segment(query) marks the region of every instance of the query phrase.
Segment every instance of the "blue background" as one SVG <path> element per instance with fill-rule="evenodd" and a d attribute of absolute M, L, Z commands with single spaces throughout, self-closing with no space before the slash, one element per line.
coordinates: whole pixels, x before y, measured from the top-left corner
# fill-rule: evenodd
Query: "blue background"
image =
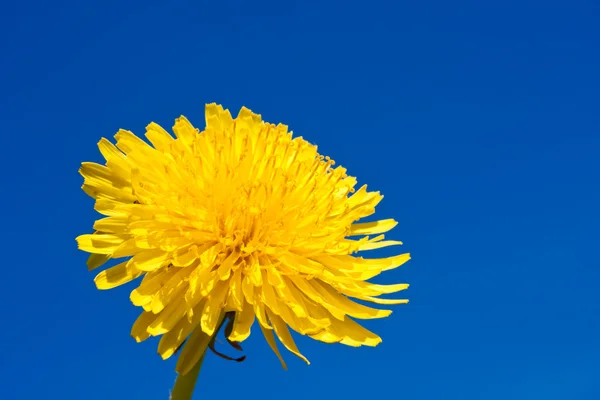
<path fill-rule="evenodd" d="M 107 292 L 98 291 L 73 238 L 91 231 L 95 217 L 91 201 L 80 189 L 79 162 L 101 160 L 96 144 L 102 136 L 111 138 L 119 127 L 141 134 L 151 120 L 169 127 L 181 113 L 203 128 L 203 104 L 216 101 L 235 112 L 244 104 L 270 121 L 286 123 L 357 177 L 386 196 L 376 216 L 401 222 L 389 237 L 403 241 L 414 260 L 383 277 L 384 282 L 411 282 L 409 305 L 395 306 L 391 318 L 365 323 L 384 338 L 380 347 L 356 349 L 298 338 L 300 348 L 313 364 L 308 367 L 288 353 L 290 371 L 284 372 L 258 332 L 244 344 L 248 360 L 240 365 L 210 356 L 204 366 L 195 398 L 328 399 L 600 399 L 600 315 L 598 246 L 600 215 L 600 75 L 600 4 L 596 1 L 288 1 L 82 1 L 2 2 L 0 17 L 0 98 L 3 240 L 0 397 L 7 399 L 166 399 L 174 380 L 174 360 L 160 361 L 154 340 L 137 345 L 128 333 L 139 311 L 127 300 L 131 285 Z"/>

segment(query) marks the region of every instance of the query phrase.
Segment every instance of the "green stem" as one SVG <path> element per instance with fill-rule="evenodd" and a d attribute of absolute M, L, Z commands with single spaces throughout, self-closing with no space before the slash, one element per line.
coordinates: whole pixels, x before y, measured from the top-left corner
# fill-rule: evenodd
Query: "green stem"
<path fill-rule="evenodd" d="M 191 400 L 197 379 L 199 375 L 200 370 L 206 354 L 206 351 L 196 364 L 187 374 L 183 375 L 178 374 L 174 387 L 170 396 L 170 400 Z"/>
<path fill-rule="evenodd" d="M 199 373 L 206 354 L 207 347 L 198 361 L 191 370 L 184 375 L 178 374 L 173 389 L 169 398 L 171 400 L 191 400 Z M 218 326 L 210 340 L 210 342 L 214 341 L 218 333 L 221 329 L 226 320 L 224 312 L 219 318 Z M 197 329 L 201 329 L 199 326 Z"/>

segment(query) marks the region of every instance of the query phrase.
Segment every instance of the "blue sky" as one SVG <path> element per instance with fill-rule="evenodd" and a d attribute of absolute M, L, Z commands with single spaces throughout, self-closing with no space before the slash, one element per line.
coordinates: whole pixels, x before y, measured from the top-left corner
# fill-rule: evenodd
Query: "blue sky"
<path fill-rule="evenodd" d="M 12 399 L 60 398 L 65 399 L 166 399 L 174 378 L 174 360 L 163 362 L 156 353 L 156 341 L 137 344 L 128 334 L 138 310 L 127 300 L 131 285 L 107 292 L 97 291 L 73 238 L 90 230 L 96 217 L 90 200 L 80 189 L 79 163 L 101 160 L 95 143 L 124 127 L 140 134 L 151 120 L 168 127 L 181 114 L 203 127 L 203 104 L 216 101 L 235 112 L 244 104 L 270 121 L 286 123 L 365 183 L 386 195 L 376 215 L 400 221 L 390 237 L 401 240 L 414 259 L 401 268 L 383 275 L 382 282 L 410 282 L 410 305 L 395 306 L 391 318 L 365 323 L 384 338 L 380 347 L 356 349 L 298 338 L 300 348 L 313 364 L 309 366 L 287 354 L 290 370 L 285 373 L 257 331 L 244 345 L 248 359 L 240 365 L 210 356 L 202 371 L 195 399 L 240 396 L 273 399 L 401 398 L 406 400 L 455 399 L 600 399 L 600 315 L 598 246 L 600 218 L 600 52 L 599 3 L 595 1 L 311 1 L 128 1 L 5 2 L 0 13 L 0 117 L 4 152 L 0 160 L 4 190 L 0 200 L 4 214 L 2 314 L 1 398 Z"/>

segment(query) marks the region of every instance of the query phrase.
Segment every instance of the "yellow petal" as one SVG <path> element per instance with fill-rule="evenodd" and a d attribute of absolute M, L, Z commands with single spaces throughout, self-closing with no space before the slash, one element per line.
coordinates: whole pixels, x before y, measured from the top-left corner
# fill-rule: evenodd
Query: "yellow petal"
<path fill-rule="evenodd" d="M 244 295 L 244 299 L 250 304 L 254 304 L 254 287 L 249 277 L 245 276 L 242 281 L 242 290 Z"/>
<path fill-rule="evenodd" d="M 332 325 L 321 332 L 309 336 L 315 339 L 328 343 L 340 343 L 348 345 L 348 346 L 357 347 L 364 345 L 369 346 L 375 346 L 381 343 L 381 338 L 372 332 L 369 331 L 354 321 L 347 317 L 344 321 L 332 320 Z"/>
<path fill-rule="evenodd" d="M 229 129 L 233 124 L 233 119 L 229 111 L 230 110 L 224 110 L 222 106 L 212 103 L 206 105 L 205 109 L 206 131 L 212 130 L 217 131 L 225 131 Z"/>
<path fill-rule="evenodd" d="M 225 299 L 228 287 L 227 282 L 219 281 L 212 292 L 207 298 L 201 319 L 201 329 L 208 335 L 213 335 L 219 322 L 219 316 L 223 313 L 222 304 Z"/>
<path fill-rule="evenodd" d="M 197 267 L 191 272 L 188 282 L 188 288 L 186 292 L 184 297 L 186 302 L 188 306 L 195 310 L 196 305 L 206 297 L 209 294 L 203 290 L 203 286 L 204 286 L 207 279 L 214 282 L 215 280 L 211 278 L 211 274 L 217 274 L 208 270 Z M 192 310 L 192 314 L 196 313 Z"/>
<path fill-rule="evenodd" d="M 279 308 L 281 312 L 280 315 L 289 326 L 302 334 L 306 334 L 315 332 L 330 324 L 328 316 L 325 312 L 315 312 L 315 308 L 311 307 L 311 302 L 293 285 L 289 279 L 285 278 L 282 282 L 284 282 L 283 286 L 276 289 L 279 298 L 279 302 L 286 305 L 280 305 Z M 291 310 L 291 315 L 286 309 Z M 319 304 L 319 308 L 323 307 Z"/>
<path fill-rule="evenodd" d="M 153 313 L 157 314 L 163 311 L 167 306 L 169 304 L 174 301 L 178 301 L 178 297 L 183 297 L 186 289 L 188 288 L 187 282 L 181 281 L 170 285 L 170 287 L 166 289 L 164 287 L 155 294 L 152 298 L 150 305 L 150 309 Z M 175 278 L 171 279 L 175 281 Z"/>
<path fill-rule="evenodd" d="M 131 186 L 129 181 L 124 177 L 116 174 L 106 166 L 91 162 L 82 162 L 79 172 L 91 186 L 98 187 L 104 186 L 130 190 Z"/>
<path fill-rule="evenodd" d="M 86 263 L 87 267 L 88 267 L 88 271 L 91 271 L 97 268 L 98 268 L 107 262 L 111 257 L 111 255 L 107 254 L 90 254 Z"/>
<path fill-rule="evenodd" d="M 364 345 L 373 347 L 378 345 L 382 341 L 380 337 L 349 318 L 342 322 L 336 321 L 332 326 L 333 330 L 337 331 L 336 333 L 343 337 L 341 343 L 351 345 L 351 346 Z"/>
<path fill-rule="evenodd" d="M 390 219 L 381 220 L 372 222 L 352 224 L 349 235 L 351 236 L 356 235 L 368 235 L 375 234 L 384 233 L 394 228 L 397 224 L 396 220 Z"/>
<path fill-rule="evenodd" d="M 303 360 L 308 364 L 310 363 L 299 351 L 289 331 L 287 326 L 281 318 L 277 315 L 267 310 L 267 314 L 269 319 L 273 325 L 273 327 L 277 336 L 283 345 L 291 352 Z"/>
<path fill-rule="evenodd" d="M 149 325 L 157 318 L 157 315 L 151 312 L 143 312 L 137 319 L 134 323 L 131 330 L 131 336 L 138 342 L 146 340 L 150 335 L 147 330 Z"/>
<path fill-rule="evenodd" d="M 138 242 L 137 238 L 134 238 L 126 240 L 119 246 L 115 249 L 112 255 L 115 258 L 120 258 L 134 255 L 144 250 L 144 249 L 138 246 Z"/>
<path fill-rule="evenodd" d="M 338 319 L 343 320 L 345 316 L 344 312 L 331 305 L 326 301 L 321 293 L 306 280 L 303 278 L 291 276 L 289 278 L 299 290 L 311 300 L 315 302 L 323 307 L 329 311 L 334 317 Z"/>
<path fill-rule="evenodd" d="M 267 273 L 267 278 L 269 282 L 273 287 L 277 288 L 281 288 L 285 287 L 285 283 L 283 281 L 281 274 L 277 272 L 276 268 L 271 268 L 266 271 Z"/>
<path fill-rule="evenodd" d="M 348 255 L 318 256 L 314 258 L 320 262 L 339 270 L 344 271 L 355 271 L 359 272 L 366 271 L 387 271 L 398 267 L 410 260 L 410 254 L 407 253 L 391 257 L 374 259 L 365 259 L 361 257 L 355 257 Z"/>
<path fill-rule="evenodd" d="M 145 135 L 155 148 L 158 150 L 164 151 L 168 149 L 168 146 L 172 143 L 174 139 L 169 133 L 156 123 L 152 122 L 146 128 L 146 133 Z"/>
<path fill-rule="evenodd" d="M 172 356 L 176 350 L 181 344 L 199 324 L 203 303 L 197 304 L 197 312 L 193 313 L 196 315 L 191 320 L 187 318 L 183 318 L 170 330 L 162 336 L 158 346 L 158 352 L 164 360 Z"/>
<path fill-rule="evenodd" d="M 371 242 L 362 244 L 358 246 L 358 251 L 364 251 L 373 250 L 386 247 L 398 245 L 402 245 L 403 243 L 399 241 L 393 241 L 389 240 L 391 241 L 387 241 Z"/>
<path fill-rule="evenodd" d="M 217 270 L 219 276 L 221 280 L 225 280 L 229 278 L 233 265 L 239 258 L 240 254 L 240 250 L 233 250 L 229 256 L 221 263 Z"/>
<path fill-rule="evenodd" d="M 121 202 L 126 203 L 131 203 L 138 199 L 128 190 L 116 188 L 112 186 L 104 185 L 97 185 L 97 182 L 93 181 L 86 181 L 82 187 L 82 190 L 91 197 L 97 200 L 103 199 L 107 199 Z"/>
<path fill-rule="evenodd" d="M 182 318 L 171 330 L 163 335 L 160 340 L 158 346 L 158 352 L 164 361 L 169 358 L 175 353 L 175 351 L 192 331 L 195 326 L 186 318 Z"/>
<path fill-rule="evenodd" d="M 244 302 L 244 296 L 242 288 L 242 272 L 240 267 L 234 272 L 230 281 L 230 285 L 227 302 L 227 306 L 238 311 L 242 311 Z"/>
<path fill-rule="evenodd" d="M 249 109 L 247 107 L 243 106 L 240 110 L 236 119 L 247 120 L 246 122 L 253 124 L 260 124 L 262 119 L 261 115 L 253 112 Z"/>
<path fill-rule="evenodd" d="M 211 340 L 211 336 L 204 333 L 200 326 L 197 326 L 192 333 L 186 344 L 182 350 L 176 365 L 176 370 L 179 374 L 184 375 L 189 372 L 204 354 Z M 224 315 L 221 315 L 218 322 L 220 323 L 223 319 Z"/>
<path fill-rule="evenodd" d="M 177 297 L 184 297 L 184 293 L 188 288 L 188 277 L 194 270 L 190 268 L 181 268 L 172 276 L 152 298 L 152 312 L 157 313 L 163 310 L 167 304 Z"/>
<path fill-rule="evenodd" d="M 344 339 L 331 333 L 326 330 L 322 331 L 308 336 L 316 340 L 322 341 L 322 342 L 331 344 L 332 343 L 338 343 L 340 342 Z"/>
<path fill-rule="evenodd" d="M 287 366 L 285 362 L 278 349 L 273 332 L 272 330 L 268 329 L 267 329 L 261 324 L 259 324 L 259 325 L 264 336 L 267 342 L 280 361 L 284 370 L 287 370 Z"/>
<path fill-rule="evenodd" d="M 346 282 L 336 281 L 332 281 L 331 284 L 334 287 L 340 292 L 351 297 L 360 298 L 364 296 L 377 296 L 383 294 L 388 294 L 393 293 L 407 289 L 409 285 L 405 284 L 380 285 L 359 281 Z"/>
<path fill-rule="evenodd" d="M 169 254 L 161 250 L 146 250 L 135 255 L 129 262 L 131 266 L 139 270 L 144 271 L 152 271 L 157 269 L 167 264 L 170 260 Z"/>
<path fill-rule="evenodd" d="M 264 304 L 263 303 L 258 295 L 255 299 L 254 304 L 254 309 L 256 317 L 259 322 L 260 326 L 265 329 L 269 330 L 273 329 L 268 320 Z"/>
<path fill-rule="evenodd" d="M 94 281 L 98 289 L 103 290 L 110 289 L 119 286 L 137 278 L 145 272 L 136 269 L 128 265 L 128 262 L 126 261 L 105 270 L 101 272 L 95 277 Z"/>
<path fill-rule="evenodd" d="M 128 204 L 120 200 L 105 198 L 100 198 L 95 201 L 94 209 L 101 214 L 107 216 L 117 216 L 128 217 L 128 213 L 120 208 L 125 204 Z"/>
<path fill-rule="evenodd" d="M 182 319 L 184 319 L 187 309 L 187 305 L 183 298 L 177 298 L 172 301 L 159 313 L 157 317 L 148 327 L 148 332 L 153 336 L 164 334 L 170 330 Z"/>
<path fill-rule="evenodd" d="M 130 131 L 120 129 L 114 137 L 117 141 L 116 146 L 122 151 L 129 156 L 134 150 L 142 151 L 146 149 L 152 149 L 149 145 Z"/>
<path fill-rule="evenodd" d="M 366 259 L 349 256 L 319 256 L 315 258 L 328 267 L 323 276 L 329 281 L 335 282 L 364 281 L 376 276 L 385 271 L 396 268 L 400 266 L 410 259 L 410 254 L 401 254 L 403 255 L 380 259 Z"/>
<path fill-rule="evenodd" d="M 321 264 L 310 259 L 288 252 L 277 259 L 282 262 L 282 263 L 299 272 L 311 275 L 319 274 L 323 272 L 324 266 Z"/>
<path fill-rule="evenodd" d="M 185 144 L 189 145 L 193 142 L 196 137 L 198 133 L 191 123 L 183 116 L 179 117 L 181 118 L 176 119 L 175 125 L 173 127 L 173 131 L 177 137 L 177 138 L 182 140 Z"/>
<path fill-rule="evenodd" d="M 146 274 L 138 287 L 131 292 L 130 299 L 135 306 L 141 306 L 151 303 L 153 298 L 160 290 L 177 272 L 174 268 L 166 269 L 153 271 Z"/>
<path fill-rule="evenodd" d="M 193 245 L 178 249 L 173 255 L 173 259 L 172 262 L 174 266 L 181 267 L 186 267 L 190 265 L 197 260 L 197 246 Z"/>
<path fill-rule="evenodd" d="M 384 299 L 375 297 L 367 296 L 363 296 L 359 299 L 379 304 L 387 305 L 400 304 L 405 304 L 409 303 L 409 299 Z"/>
<path fill-rule="evenodd" d="M 304 318 L 299 317 L 284 303 L 278 307 L 279 315 L 286 325 L 295 331 L 303 335 L 312 334 L 321 330 L 331 322 L 328 319 L 322 320 L 317 320 L 313 318 L 304 317 Z"/>
<path fill-rule="evenodd" d="M 267 276 L 266 278 L 267 273 L 266 271 L 262 271 L 263 278 L 262 279 L 263 283 L 262 288 L 262 302 L 269 308 L 270 308 L 273 313 L 278 314 L 279 301 L 275 293 L 274 289 L 268 281 Z"/>
<path fill-rule="evenodd" d="M 123 170 L 129 169 L 126 157 L 121 151 L 108 140 L 106 138 L 102 138 L 98 143 L 98 147 L 101 153 L 107 162 L 110 162 L 115 165 L 118 169 Z"/>
<path fill-rule="evenodd" d="M 255 318 L 254 310 L 251 304 L 245 303 L 242 311 L 235 313 L 235 317 L 232 331 L 230 335 L 229 334 L 229 339 L 236 342 L 241 342 L 245 340 L 250 334 L 251 330 L 251 326 L 253 325 Z"/>
<path fill-rule="evenodd" d="M 106 233 L 118 234 L 122 234 L 126 233 L 127 228 L 128 224 L 128 218 L 119 216 L 109 217 L 98 220 L 94 224 L 94 230 Z"/>
<path fill-rule="evenodd" d="M 370 319 L 383 318 L 389 316 L 392 312 L 389 310 L 380 310 L 371 308 L 354 302 L 342 295 L 326 283 L 314 279 L 309 282 L 323 297 L 323 298 L 328 304 L 346 314 L 353 317 L 363 319 Z"/>
<path fill-rule="evenodd" d="M 85 192 L 93 198 L 106 197 L 132 202 L 135 198 L 132 193 L 131 184 L 127 177 L 117 174 L 107 167 L 99 164 L 88 162 L 83 162 L 79 171 L 81 175 L 85 178 L 83 188 Z"/>
<path fill-rule="evenodd" d="M 85 234 L 76 238 L 80 250 L 91 253 L 111 255 L 124 241 L 125 239 L 124 235 L 101 234 Z"/>
<path fill-rule="evenodd" d="M 280 300 L 284 302 L 293 312 L 297 316 L 301 318 L 306 318 L 308 315 L 302 293 L 292 284 L 286 285 L 284 280 L 282 278 L 281 282 L 283 285 L 275 288 L 276 291 Z"/>
<path fill-rule="evenodd" d="M 388 258 L 390 260 L 390 264 L 381 270 L 386 271 L 391 270 L 396 268 L 402 265 L 411 259 L 410 255 L 409 253 L 405 253 L 400 255 Z"/>

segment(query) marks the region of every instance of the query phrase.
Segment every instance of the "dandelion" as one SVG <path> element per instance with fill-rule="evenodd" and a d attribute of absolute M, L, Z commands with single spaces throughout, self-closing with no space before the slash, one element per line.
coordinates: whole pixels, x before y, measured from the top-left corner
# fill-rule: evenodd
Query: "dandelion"
<path fill-rule="evenodd" d="M 201 363 L 207 348 L 213 348 L 215 335 L 224 325 L 228 341 L 236 348 L 248 337 L 256 319 L 264 337 L 285 368 L 275 337 L 288 350 L 308 363 L 295 344 L 289 329 L 326 343 L 340 343 L 350 346 L 375 346 L 381 342 L 380 337 L 361 326 L 355 320 L 387 317 L 392 311 L 372 308 L 350 299 L 379 304 L 401 304 L 409 300 L 382 298 L 378 296 L 405 290 L 408 284 L 380 285 L 367 280 L 409 261 L 409 253 L 385 258 L 366 259 L 353 255 L 357 252 L 398 245 L 402 242 L 385 240 L 383 234 L 398 224 L 392 219 L 356 223 L 362 218 L 372 215 L 383 196 L 364 187 L 354 190 L 358 181 L 332 160 L 319 154 L 316 147 L 300 137 L 293 138 L 287 127 L 263 122 L 261 116 L 243 107 L 235 119 L 219 105 L 209 104 L 205 108 L 206 129 L 200 133 L 184 116 L 177 119 L 173 128 L 175 138 L 154 122 L 148 125 L 145 135 L 150 144 L 124 129 L 115 134 L 116 146 L 104 138 L 97 144 L 107 164 L 83 162 L 80 171 L 84 178 L 83 190 L 95 200 L 95 210 L 105 217 L 94 223 L 94 233 L 77 237 L 79 249 L 91 254 L 86 265 L 92 271 L 112 259 L 121 259 L 119 263 L 99 273 L 94 280 L 98 289 L 109 289 L 143 277 L 130 296 L 132 303 L 144 310 L 132 326 L 131 335 L 139 342 L 153 336 L 161 336 L 157 351 L 165 360 L 181 349 L 175 369 L 181 377 Z"/>

